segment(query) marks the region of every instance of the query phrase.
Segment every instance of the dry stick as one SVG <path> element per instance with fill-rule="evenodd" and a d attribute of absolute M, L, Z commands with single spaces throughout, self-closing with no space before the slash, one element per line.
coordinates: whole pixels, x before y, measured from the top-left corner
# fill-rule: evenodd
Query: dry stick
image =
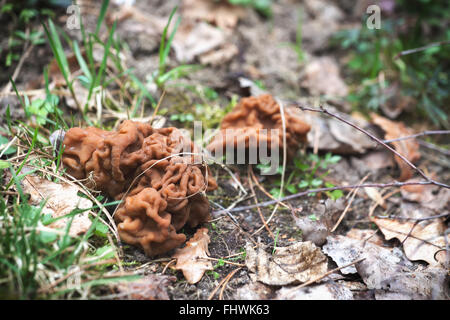
<path fill-rule="evenodd" d="M 352 189 L 353 193 L 350 200 L 345 208 L 343 212 L 334 226 L 331 230 L 331 232 L 334 232 L 337 228 L 345 216 L 354 200 L 355 197 L 359 188 Z M 368 174 L 360 181 L 360 185 L 368 178 L 370 174 Z"/>
<path fill-rule="evenodd" d="M 276 239 L 274 235 L 268 226 L 264 217 L 262 213 L 260 208 L 258 206 L 257 210 L 260 218 L 262 222 L 264 227 L 265 227 L 269 234 L 272 239 Z M 250 187 L 252 194 L 254 197 L 255 204 L 258 204 L 258 200 L 255 193 L 251 177 L 250 178 L 250 173 L 252 166 L 250 163 L 249 168 L 247 173 L 248 175 L 248 179 Z"/>
<path fill-rule="evenodd" d="M 25 60 L 29 55 L 34 47 L 34 45 L 33 44 L 29 46 L 28 45 L 28 41 L 24 47 L 24 51 L 13 74 L 11 79 L 14 82 L 18 76 L 22 68 L 23 64 Z M 10 91 L 12 84 L 10 80 L 5 87 L 3 89 L 1 93 L 4 95 Z"/>
<path fill-rule="evenodd" d="M 447 44 L 450 44 L 450 40 L 446 40 L 444 41 L 434 42 L 424 46 L 416 48 L 403 51 L 402 51 L 395 56 L 394 59 L 395 60 L 404 55 L 406 55 L 422 51 L 432 47 L 439 46 Z"/>
<path fill-rule="evenodd" d="M 385 143 L 389 143 L 398 141 L 410 139 L 422 136 L 429 135 L 435 135 L 450 134 L 450 130 L 437 130 L 433 131 L 425 131 L 418 133 L 406 136 L 388 140 L 384 140 L 383 142 Z"/>
<path fill-rule="evenodd" d="M 436 181 L 430 178 L 420 169 L 413 164 L 404 156 L 391 147 L 380 139 L 375 136 L 366 130 L 361 128 L 347 120 L 336 114 L 332 113 L 325 109 L 321 105 L 320 109 L 311 108 L 309 107 L 305 107 L 297 103 L 295 103 L 301 110 L 306 111 L 317 112 L 326 114 L 339 120 L 362 132 L 368 136 L 373 140 L 382 145 L 400 158 L 409 166 L 414 170 L 418 172 L 425 180 L 430 182 L 433 184 L 450 189 L 449 185 Z"/>
<path fill-rule="evenodd" d="M 222 286 L 222 288 L 219 294 L 219 300 L 223 300 L 223 294 L 225 290 L 227 285 L 230 280 L 241 268 L 238 268 L 234 270 L 228 275 L 227 275 L 226 279 Z"/>
<path fill-rule="evenodd" d="M 422 140 L 421 139 L 417 139 L 418 143 L 422 146 L 435 151 L 439 152 L 448 156 L 450 156 L 450 150 L 444 149 L 433 144 Z"/>
<path fill-rule="evenodd" d="M 154 111 L 154 112 L 151 117 L 149 123 L 152 124 L 153 120 L 157 113 L 164 98 L 166 93 L 166 91 L 165 89 L 162 93 L 160 98 Z"/>
<path fill-rule="evenodd" d="M 287 150 L 286 125 L 286 121 L 285 116 L 284 105 L 281 100 L 277 100 L 277 102 L 279 106 L 282 123 L 283 135 L 282 134 L 283 148 L 283 160 L 281 178 L 280 189 L 279 193 L 281 197 L 284 191 L 284 186 L 285 174 L 287 162 Z M 268 225 L 272 219 L 277 211 L 279 206 L 279 202 L 278 200 L 272 212 L 267 221 Z M 258 233 L 264 229 L 264 225 L 257 230 L 252 234 L 254 235 Z"/>
<path fill-rule="evenodd" d="M 382 197 L 383 201 L 388 199 L 389 198 L 393 195 L 401 191 L 398 189 L 396 189 Z M 379 203 L 375 201 L 373 206 L 369 209 L 369 213 L 368 217 L 371 218 L 375 210 L 379 204 Z"/>
<path fill-rule="evenodd" d="M 201 259 L 215 261 L 220 261 L 224 263 L 240 267 L 244 267 L 245 265 L 238 263 L 233 262 L 225 260 L 223 259 L 225 258 L 220 259 L 209 257 L 201 257 L 203 258 L 199 258 L 199 260 L 203 260 Z"/>
<path fill-rule="evenodd" d="M 163 269 L 161 274 L 164 274 L 168 267 L 172 264 L 177 261 L 177 259 L 173 259 L 169 261 L 164 268 L 165 269 Z"/>
<path fill-rule="evenodd" d="M 423 221 L 436 219 L 443 218 L 449 216 L 450 216 L 450 212 L 448 212 L 441 214 L 432 216 L 419 218 L 403 217 L 397 217 L 393 218 L 386 216 L 375 216 L 376 218 L 383 219 L 392 219 L 399 220 L 418 221 Z"/>
<path fill-rule="evenodd" d="M 252 177 L 253 180 L 258 188 L 267 196 L 271 199 L 277 201 L 278 201 L 278 203 L 288 209 L 291 209 L 288 204 L 282 203 L 284 202 L 279 201 L 264 188 L 259 182 L 254 173 L 253 168 L 254 167 L 250 166 L 250 173 Z"/>
<path fill-rule="evenodd" d="M 223 278 L 213 291 L 212 291 L 207 300 L 212 300 L 212 299 L 218 290 L 227 279 L 230 275 L 230 274 L 234 275 L 234 273 L 238 270 L 242 268 L 238 268 L 234 270 L 224 278 Z"/>
<path fill-rule="evenodd" d="M 316 193 L 328 191 L 341 190 L 359 188 L 375 187 L 375 188 L 398 187 L 410 185 L 429 185 L 436 184 L 431 181 L 421 181 L 401 182 L 396 181 L 388 183 L 371 183 L 354 185 L 342 186 L 329 187 L 313 189 L 308 190 L 298 193 L 286 196 L 276 200 L 272 200 L 258 203 L 257 205 L 251 205 L 238 207 L 227 210 L 223 209 L 212 212 L 216 215 L 219 214 L 227 212 L 225 211 L 234 212 L 238 212 L 271 205 L 281 201 L 286 201 L 298 198 L 306 195 L 312 193 Z"/>
<path fill-rule="evenodd" d="M 241 232 L 242 232 L 251 240 L 254 245 L 258 245 L 258 244 L 252 237 L 249 233 L 242 229 L 238 222 L 230 212 L 230 209 L 225 208 L 219 204 L 211 201 L 211 203 L 212 203 L 222 209 L 217 212 L 222 212 L 226 213 L 232 222 L 232 223 L 236 225 Z"/>

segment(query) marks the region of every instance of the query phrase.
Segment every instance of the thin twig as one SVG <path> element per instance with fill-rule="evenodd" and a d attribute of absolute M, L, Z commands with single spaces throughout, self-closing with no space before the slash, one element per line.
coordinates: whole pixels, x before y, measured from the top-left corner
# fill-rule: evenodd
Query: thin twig
<path fill-rule="evenodd" d="M 385 143 L 389 143 L 399 141 L 410 139 L 427 135 L 437 135 L 450 134 L 450 130 L 437 130 L 435 131 L 425 131 L 418 133 L 406 136 L 388 140 L 384 140 L 383 142 Z"/>
<path fill-rule="evenodd" d="M 415 181 L 401 182 L 395 181 L 388 183 L 370 183 L 359 185 L 338 186 L 313 189 L 308 190 L 294 194 L 286 196 L 276 200 L 272 200 L 258 203 L 257 205 L 253 205 L 243 206 L 234 208 L 227 210 L 230 212 L 236 212 L 248 210 L 253 209 L 259 207 L 263 207 L 267 206 L 272 205 L 280 201 L 284 201 L 283 202 L 302 197 L 308 194 L 329 191 L 350 189 L 359 188 L 376 187 L 374 188 L 400 187 L 410 185 L 430 185 L 435 184 L 431 181 Z M 221 214 L 227 212 L 224 210 L 218 210 L 211 213 L 215 215 Z"/>
<path fill-rule="evenodd" d="M 389 150 L 399 157 L 403 161 L 414 170 L 420 174 L 424 179 L 430 182 L 435 185 L 436 185 L 450 189 L 449 185 L 436 181 L 427 176 L 424 172 L 409 161 L 408 159 L 393 148 L 366 130 L 354 124 L 338 115 L 331 112 L 321 106 L 320 105 L 320 109 L 308 107 L 303 106 L 297 103 L 293 103 L 296 105 L 303 111 L 309 111 L 314 112 L 323 113 L 339 120 L 364 133 L 371 139 L 382 145 Z"/>
<path fill-rule="evenodd" d="M 353 202 L 359 188 L 352 189 L 353 193 L 350 200 L 342 213 L 338 220 L 334 226 L 331 230 L 331 232 L 334 232 L 337 228 L 345 216 L 348 211 L 348 210 Z M 368 174 L 360 181 L 360 185 L 362 185 L 367 178 L 368 178 L 370 174 Z"/>
<path fill-rule="evenodd" d="M 222 288 L 219 294 L 219 300 L 223 300 L 223 294 L 225 290 L 227 285 L 230 280 L 241 268 L 237 268 L 228 274 L 224 283 L 223 282 Z"/>
<path fill-rule="evenodd" d="M 395 60 L 402 56 L 423 51 L 432 47 L 439 46 L 443 45 L 450 44 L 450 40 L 446 40 L 444 41 L 434 42 L 424 46 L 416 48 L 406 50 L 402 51 L 395 56 L 394 59 Z"/>
<path fill-rule="evenodd" d="M 248 168 L 248 178 L 250 189 L 254 198 L 255 204 L 258 204 L 258 200 L 256 196 L 256 194 L 254 190 L 252 179 L 250 176 L 250 171 L 253 175 L 252 166 L 253 165 L 249 165 Z M 272 239 L 276 239 L 274 235 L 268 226 L 266 221 L 262 213 L 260 208 L 258 206 L 257 210 L 264 227 L 265 227 Z"/>

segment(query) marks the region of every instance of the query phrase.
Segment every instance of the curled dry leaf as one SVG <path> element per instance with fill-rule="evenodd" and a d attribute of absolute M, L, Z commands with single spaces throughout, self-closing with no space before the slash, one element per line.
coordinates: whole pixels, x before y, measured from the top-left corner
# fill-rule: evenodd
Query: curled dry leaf
<path fill-rule="evenodd" d="M 57 218 L 68 214 L 73 210 L 77 208 L 82 209 L 92 208 L 93 204 L 90 200 L 78 196 L 79 187 L 64 183 L 57 183 L 35 176 L 27 175 L 23 180 L 23 186 L 24 192 L 30 194 L 30 202 L 34 205 L 39 205 L 43 200 L 47 200 L 42 212 L 44 214 L 51 214 L 52 218 Z M 76 236 L 84 233 L 90 228 L 91 224 L 89 217 L 89 211 L 83 211 L 85 212 L 76 214 L 70 227 L 69 236 Z M 48 227 L 55 229 L 60 229 L 65 230 L 67 224 L 71 218 L 64 218 L 51 223 Z"/>
<path fill-rule="evenodd" d="M 172 276 L 161 275 L 155 274 L 150 274 L 135 281 L 121 283 L 117 285 L 117 289 L 123 296 L 123 298 L 129 298 L 135 300 L 170 300 L 169 296 L 167 292 L 167 286 L 172 282 L 176 282 L 176 277 Z"/>
<path fill-rule="evenodd" d="M 389 140 L 411 135 L 413 134 L 413 131 L 400 122 L 395 122 L 373 113 L 371 114 L 372 122 L 382 128 L 385 132 L 384 139 Z M 414 139 L 408 139 L 392 142 L 392 144 L 397 152 L 413 163 L 420 159 L 419 146 L 418 142 Z M 401 173 L 398 179 L 400 181 L 405 181 L 411 178 L 413 174 L 413 169 L 409 166 L 399 157 L 395 154 L 395 159 L 400 169 Z"/>
<path fill-rule="evenodd" d="M 394 219 L 373 217 L 372 220 L 380 229 L 388 240 L 396 238 L 402 242 L 404 251 L 407 257 L 412 261 L 421 260 L 428 262 L 431 265 L 438 265 L 445 262 L 445 247 L 446 245 L 444 236 L 445 226 L 441 219 L 434 219 L 417 223 L 413 221 L 399 221 Z M 448 236 L 448 241 L 450 241 L 450 236 Z"/>
<path fill-rule="evenodd" d="M 268 285 L 285 285 L 300 282 L 305 282 L 322 275 L 327 272 L 327 259 L 320 249 L 309 241 L 306 242 L 299 242 L 287 247 L 276 248 L 272 256 L 259 247 L 255 250 L 251 245 L 246 245 L 246 264 L 249 270 L 254 273 L 252 276 L 256 280 Z"/>
<path fill-rule="evenodd" d="M 230 28 L 231 29 L 235 27 L 239 19 L 245 17 L 245 9 L 241 6 L 232 5 L 227 1 L 221 0 L 217 1 L 205 0 L 183 0 L 182 5 L 182 13 L 183 17 L 195 20 L 202 20 L 216 25 L 222 29 Z"/>
<path fill-rule="evenodd" d="M 175 268 L 182 271 L 189 284 L 194 284 L 201 280 L 203 275 L 206 270 L 214 270 L 211 261 L 206 259 L 209 255 L 208 246 L 210 239 L 208 235 L 208 229 L 204 228 L 200 228 L 188 242 L 185 247 L 181 249 L 177 249 L 175 253 L 172 257 L 178 259 Z"/>

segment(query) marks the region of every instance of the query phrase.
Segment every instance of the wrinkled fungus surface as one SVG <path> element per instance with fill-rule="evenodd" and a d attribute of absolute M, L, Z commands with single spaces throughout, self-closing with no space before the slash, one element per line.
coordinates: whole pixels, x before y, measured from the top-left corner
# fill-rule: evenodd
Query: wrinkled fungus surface
<path fill-rule="evenodd" d="M 267 145 L 268 150 L 274 144 L 281 149 L 283 148 L 283 123 L 279 105 L 272 96 L 268 94 L 257 96 L 242 98 L 236 107 L 228 114 L 222 120 L 220 133 L 214 137 L 207 149 L 213 152 L 223 148 L 223 152 L 227 147 L 236 148 L 243 146 L 247 149 L 251 147 L 259 147 Z M 296 115 L 290 112 L 288 108 L 284 108 L 286 131 L 286 137 L 287 153 L 289 157 L 294 155 L 300 144 L 306 141 L 306 136 L 310 129 L 310 125 L 306 123 Z M 275 129 L 272 134 L 271 129 Z"/>
<path fill-rule="evenodd" d="M 64 139 L 65 149 L 63 156 L 63 163 L 68 173 L 77 179 L 83 179 L 87 186 L 101 191 L 118 200 L 125 199 L 114 216 L 121 239 L 129 244 L 141 246 L 147 255 L 151 256 L 163 253 L 177 247 L 186 241 L 186 235 L 177 232 L 186 224 L 193 227 L 209 219 L 209 202 L 202 192 L 216 189 L 217 185 L 208 168 L 201 163 L 196 163 L 193 155 L 179 154 L 183 152 L 195 153 L 196 149 L 192 141 L 184 137 L 177 128 L 154 129 L 148 124 L 126 120 L 122 123 L 117 131 L 106 131 L 92 127 L 84 129 L 72 128 L 66 134 Z"/>

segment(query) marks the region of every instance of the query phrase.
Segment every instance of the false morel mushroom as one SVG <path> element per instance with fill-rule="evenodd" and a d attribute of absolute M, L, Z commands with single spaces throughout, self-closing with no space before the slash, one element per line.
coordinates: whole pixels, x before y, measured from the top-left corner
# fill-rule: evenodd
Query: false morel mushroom
<path fill-rule="evenodd" d="M 250 97 L 242 98 L 233 110 L 223 118 L 220 129 L 220 133 L 213 138 L 212 142 L 208 145 L 207 149 L 215 154 L 219 151 L 224 152 L 226 148 L 233 149 L 238 149 L 237 153 L 247 152 L 251 148 L 257 150 L 263 146 L 270 150 L 278 150 L 283 148 L 283 136 L 285 131 L 286 146 L 288 157 L 292 157 L 296 152 L 302 142 L 306 142 L 306 136 L 310 129 L 310 125 L 305 122 L 297 115 L 287 108 L 284 109 L 284 114 L 285 130 L 283 128 L 283 121 L 280 106 L 270 94 L 264 94 L 257 97 L 252 96 Z"/>
<path fill-rule="evenodd" d="M 166 252 L 181 245 L 186 239 L 185 235 L 177 232 L 186 224 L 192 227 L 209 220 L 209 203 L 203 192 L 216 189 L 217 185 L 207 166 L 194 161 L 196 149 L 192 141 L 181 134 L 180 130 L 174 127 L 157 129 L 148 124 L 127 120 L 122 123 L 117 131 L 107 131 L 92 127 L 84 129 L 74 128 L 67 131 L 64 140 L 65 147 L 62 160 L 68 174 L 77 179 L 83 180 L 86 186 L 100 191 L 117 200 L 125 199 L 118 209 L 114 217 L 118 227 L 119 235 L 124 242 L 142 247 L 147 255 L 152 256 Z"/>

